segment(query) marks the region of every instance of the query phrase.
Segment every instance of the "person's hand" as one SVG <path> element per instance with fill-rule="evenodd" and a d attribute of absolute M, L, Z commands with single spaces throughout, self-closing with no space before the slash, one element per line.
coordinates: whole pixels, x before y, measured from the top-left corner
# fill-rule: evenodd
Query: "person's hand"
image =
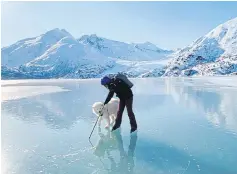
<path fill-rule="evenodd" d="M 105 108 L 107 104 L 104 104 L 103 106 L 103 110 Z"/>

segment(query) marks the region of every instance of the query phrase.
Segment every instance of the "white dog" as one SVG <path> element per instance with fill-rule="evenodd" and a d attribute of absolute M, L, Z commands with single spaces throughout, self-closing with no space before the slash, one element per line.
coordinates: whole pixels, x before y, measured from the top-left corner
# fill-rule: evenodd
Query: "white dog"
<path fill-rule="evenodd" d="M 106 120 L 107 124 L 106 124 L 105 128 L 107 128 L 114 123 L 116 118 L 119 105 L 119 100 L 117 99 L 112 98 L 109 103 L 105 105 L 101 102 L 97 102 L 93 104 L 92 109 L 93 113 L 98 116 L 101 116 L 98 123 L 100 127 L 102 119 Z"/>

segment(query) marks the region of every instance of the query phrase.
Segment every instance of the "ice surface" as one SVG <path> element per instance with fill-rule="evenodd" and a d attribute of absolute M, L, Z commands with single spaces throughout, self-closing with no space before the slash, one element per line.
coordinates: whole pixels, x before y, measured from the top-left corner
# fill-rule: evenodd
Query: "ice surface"
<path fill-rule="evenodd" d="M 17 99 L 24 98 L 37 95 L 49 93 L 53 93 L 57 92 L 68 91 L 56 86 L 31 86 L 30 88 L 27 86 L 9 86 L 7 87 L 2 87 L 2 101 L 5 101 Z"/>
<path fill-rule="evenodd" d="M 30 174 L 35 173 L 64 173 L 71 174 L 78 173 L 82 174 L 95 173 L 99 174 L 116 173 L 157 174 L 161 173 L 170 174 L 233 174 L 237 173 L 236 163 L 237 159 L 237 78 L 214 78 L 165 78 L 131 79 L 134 83 L 134 110 L 138 124 L 138 133 L 131 136 L 128 118 L 125 111 L 120 135 L 119 132 L 111 134 L 101 127 L 101 133 L 97 127 L 92 137 L 92 143 L 97 148 L 92 148 L 88 140 L 91 130 L 96 119 L 91 110 L 92 104 L 97 101 L 103 101 L 107 94 L 106 89 L 100 86 L 99 79 L 89 80 L 38 80 L 4 81 L 2 85 L 2 109 L 2 173 Z M 19 89 L 19 94 L 15 91 L 10 89 Z M 17 94 L 21 98 L 14 98 Z"/>

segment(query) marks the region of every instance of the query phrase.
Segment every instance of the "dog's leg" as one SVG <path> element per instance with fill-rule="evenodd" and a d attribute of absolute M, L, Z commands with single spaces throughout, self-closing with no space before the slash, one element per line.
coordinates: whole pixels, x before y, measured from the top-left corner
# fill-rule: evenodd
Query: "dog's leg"
<path fill-rule="evenodd" d="M 115 121 L 115 118 L 113 114 L 109 117 L 111 118 L 111 123 L 109 124 L 113 125 Z"/>
<path fill-rule="evenodd" d="M 112 126 L 113 122 L 113 117 L 114 116 L 110 115 L 110 123 Z"/>
<path fill-rule="evenodd" d="M 107 124 L 105 127 L 105 128 L 109 128 L 110 124 L 110 117 L 108 116 L 105 117 Z"/>
<path fill-rule="evenodd" d="M 116 114 L 112 115 L 115 117 L 113 117 L 114 119 L 114 124 L 116 120 Z"/>
<path fill-rule="evenodd" d="M 102 116 L 99 116 L 98 124 L 99 128 L 101 126 Z"/>

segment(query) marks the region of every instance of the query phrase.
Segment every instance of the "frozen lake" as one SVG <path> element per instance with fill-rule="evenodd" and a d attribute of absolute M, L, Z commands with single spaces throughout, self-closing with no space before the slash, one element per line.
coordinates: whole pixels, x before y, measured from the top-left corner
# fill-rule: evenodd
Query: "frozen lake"
<path fill-rule="evenodd" d="M 2 148 L 2 174 L 36 174 L 40 173 L 49 174 L 105 174 L 109 173 L 160 174 L 237 174 L 237 78 L 229 78 L 213 77 L 211 78 L 169 78 L 132 79 L 135 85 L 133 89 L 134 95 L 134 111 L 138 124 L 138 130 L 137 134 L 130 135 L 130 128 L 126 111 L 124 112 L 121 133 L 111 133 L 105 129 L 103 123 L 100 131 L 97 127 L 92 136 L 93 149 L 88 139 L 96 118 L 92 113 L 91 106 L 95 101 L 104 101 L 108 91 L 100 85 L 99 79 L 93 80 L 38 80 L 2 81 Z"/>

